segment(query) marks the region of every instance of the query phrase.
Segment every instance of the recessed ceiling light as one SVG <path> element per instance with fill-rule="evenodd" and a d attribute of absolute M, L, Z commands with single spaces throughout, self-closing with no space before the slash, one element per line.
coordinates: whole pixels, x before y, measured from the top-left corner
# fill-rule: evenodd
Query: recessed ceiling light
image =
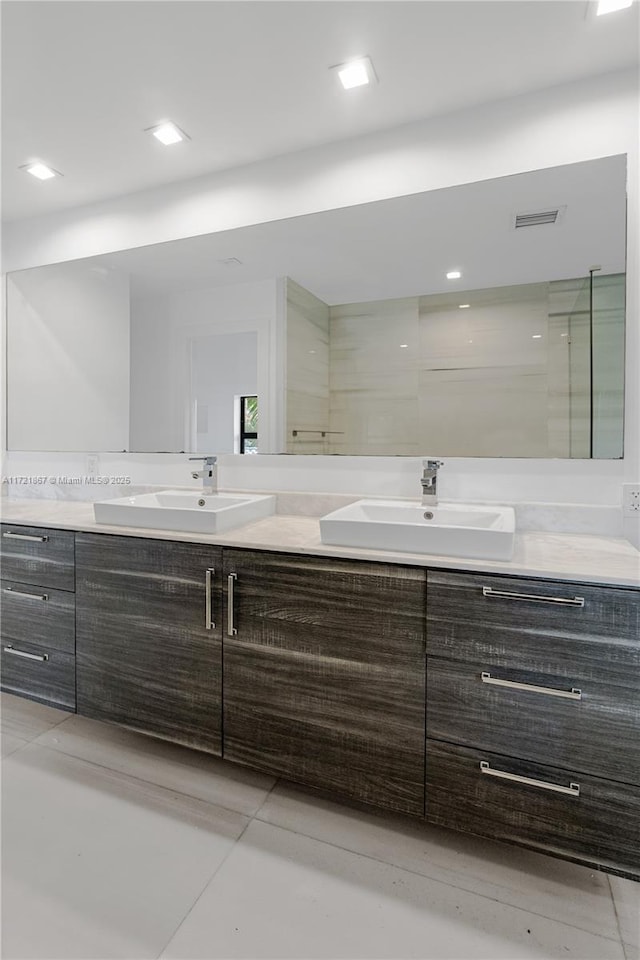
<path fill-rule="evenodd" d="M 172 145 L 181 141 L 190 139 L 186 133 L 179 128 L 172 121 L 168 121 L 149 128 L 144 132 L 149 132 L 164 145 Z"/>
<path fill-rule="evenodd" d="M 459 279 L 460 279 L 462 275 L 460 271 L 458 270 L 455 270 L 451 271 L 446 274 L 446 278 L 450 280 Z"/>
<path fill-rule="evenodd" d="M 343 88 L 347 90 L 377 82 L 377 77 L 371 60 L 368 56 L 364 56 L 330 68 L 336 71 Z"/>
<path fill-rule="evenodd" d="M 400 348 L 407 348 L 408 346 L 408 344 L 404 343 L 402 344 L 400 344 Z"/>
<path fill-rule="evenodd" d="M 470 307 L 470 304 L 460 304 L 459 307 L 461 309 L 465 309 Z"/>
<path fill-rule="evenodd" d="M 59 172 L 54 170 L 41 162 L 37 161 L 23 165 L 19 168 L 24 170 L 40 180 L 47 180 L 61 175 Z"/>
<path fill-rule="evenodd" d="M 633 0 L 599 0 L 596 12 L 596 16 L 599 16 L 618 11 L 619 10 L 629 8 L 632 4 Z"/>
<path fill-rule="evenodd" d="M 541 339 L 542 337 L 542 335 L 540 334 L 535 334 L 537 335 L 532 335 L 532 339 Z"/>

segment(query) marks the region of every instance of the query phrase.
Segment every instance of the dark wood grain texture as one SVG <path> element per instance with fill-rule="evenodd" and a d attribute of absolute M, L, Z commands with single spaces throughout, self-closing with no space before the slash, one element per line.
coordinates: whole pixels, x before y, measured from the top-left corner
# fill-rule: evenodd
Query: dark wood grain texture
<path fill-rule="evenodd" d="M 624 676 L 618 674 L 616 683 L 607 677 L 607 661 L 603 658 L 600 676 L 581 665 L 580 643 L 572 641 L 576 649 L 575 666 L 569 679 L 545 664 L 517 657 L 517 641 L 512 651 L 517 666 L 505 668 L 504 659 L 489 655 L 474 662 L 462 662 L 432 657 L 428 658 L 427 713 L 427 736 L 434 738 L 509 754 L 558 766 L 572 767 L 586 773 L 640 785 L 640 644 L 634 669 L 630 668 Z M 581 689 L 582 700 L 565 699 L 537 692 L 490 685 L 481 681 L 482 670 L 494 677 L 556 690 Z"/>
<path fill-rule="evenodd" d="M 8 692 L 70 710 L 75 710 L 75 656 L 42 645 L 3 638 L 1 646 L 1 667 L 2 689 Z M 27 659 L 13 654 L 11 650 L 47 658 L 43 660 Z"/>
<path fill-rule="evenodd" d="M 531 763 L 495 754 L 427 740 L 427 785 L 426 819 L 433 823 L 476 834 L 525 845 L 549 853 L 640 878 L 640 791 L 634 786 L 585 775 L 581 771 Z M 481 774 L 480 761 L 488 761 L 491 767 L 504 772 L 566 786 L 573 782 L 579 784 L 580 796 L 574 797 Z"/>
<path fill-rule="evenodd" d="M 70 592 L 3 580 L 0 586 L 1 605 L 0 626 L 3 639 L 12 639 L 18 641 L 28 641 L 71 654 L 75 654 L 75 595 Z"/>
<path fill-rule="evenodd" d="M 490 575 L 462 574 L 430 570 L 428 574 L 428 624 L 427 653 L 457 659 L 468 659 L 470 646 L 476 650 L 493 649 L 496 643 L 494 628 L 536 634 L 531 643 L 536 644 L 540 634 L 546 635 L 548 647 L 555 638 L 578 638 L 586 647 L 590 641 L 601 642 L 606 640 L 609 657 L 629 657 L 629 644 L 637 646 L 640 642 L 640 590 L 624 589 Z M 484 597 L 482 591 L 483 585 L 497 590 L 540 597 L 570 598 L 578 596 L 584 599 L 584 607 L 565 606 L 542 602 Z M 465 623 L 473 626 L 473 632 L 461 630 Z"/>
<path fill-rule="evenodd" d="M 213 753 L 221 753 L 221 548 L 160 540 L 103 535 L 81 534 L 77 535 L 77 620 L 76 627 L 78 714 L 109 721 Z M 215 568 L 213 601 L 216 629 L 205 629 L 205 576 L 207 568 Z"/>
<path fill-rule="evenodd" d="M 72 531 L 26 526 L 18 524 L 2 524 L 0 528 L 0 571 L 3 579 L 68 591 L 74 591 L 74 547 L 75 535 Z M 41 542 L 17 539 L 6 535 L 15 534 L 47 538 Z"/>
<path fill-rule="evenodd" d="M 224 638 L 224 757 L 362 802 L 422 816 L 424 800 L 424 698 L 425 676 L 424 635 L 425 574 L 422 570 L 378 564 L 225 549 L 224 574 L 237 574 L 234 617 L 238 635 Z"/>

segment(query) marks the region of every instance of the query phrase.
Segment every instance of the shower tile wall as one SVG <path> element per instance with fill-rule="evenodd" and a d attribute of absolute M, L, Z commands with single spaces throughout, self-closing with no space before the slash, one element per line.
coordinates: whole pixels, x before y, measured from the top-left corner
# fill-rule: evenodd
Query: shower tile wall
<path fill-rule="evenodd" d="M 355 454 L 378 454 L 419 455 L 423 448 L 418 402 L 420 371 L 420 324 L 417 298 L 410 298 L 330 307 L 330 423 L 333 431 L 331 451 Z"/>
<path fill-rule="evenodd" d="M 390 454 L 419 455 L 431 450 L 440 455 L 512 456 L 545 456 L 547 448 L 546 404 L 547 390 L 547 313 L 546 284 L 542 284 L 519 290 L 518 299 L 501 291 L 478 292 L 471 307 L 463 310 L 447 296 L 414 298 L 331 307 L 330 366 L 330 428 L 341 432 L 333 436 L 332 451 L 359 454 Z"/>
<path fill-rule="evenodd" d="M 287 401 L 289 452 L 419 456 L 429 452 L 440 456 L 547 457 L 589 456 L 590 430 L 589 317 L 588 278 L 457 293 L 328 306 L 289 280 Z M 601 277 L 594 313 L 594 341 L 597 347 L 594 404 L 594 455 L 616 456 L 615 450 L 599 451 L 598 436 L 610 437 L 612 422 L 622 424 L 622 339 L 624 335 L 624 275 Z M 318 431 L 291 439 L 292 427 Z"/>
<path fill-rule="evenodd" d="M 287 349 L 286 372 L 286 448 L 288 453 L 328 453 L 329 438 L 321 434 L 329 430 L 329 306 L 292 280 L 287 277 Z M 293 430 L 300 432 L 294 437 Z"/>

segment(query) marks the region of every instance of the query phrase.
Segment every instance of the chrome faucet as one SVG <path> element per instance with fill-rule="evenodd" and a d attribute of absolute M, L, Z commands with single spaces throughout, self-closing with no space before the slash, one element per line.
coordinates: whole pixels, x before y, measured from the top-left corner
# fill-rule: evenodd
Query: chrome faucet
<path fill-rule="evenodd" d="M 198 471 L 192 471 L 192 479 L 202 479 L 203 483 L 203 493 L 208 494 L 213 494 L 217 493 L 217 457 L 209 455 L 200 457 L 190 457 L 189 460 L 193 461 L 197 460 L 204 461 L 203 469 Z"/>
<path fill-rule="evenodd" d="M 438 470 L 444 463 L 436 460 L 423 460 L 423 474 L 421 479 L 422 493 L 422 506 L 436 506 L 438 502 L 437 486 Z"/>

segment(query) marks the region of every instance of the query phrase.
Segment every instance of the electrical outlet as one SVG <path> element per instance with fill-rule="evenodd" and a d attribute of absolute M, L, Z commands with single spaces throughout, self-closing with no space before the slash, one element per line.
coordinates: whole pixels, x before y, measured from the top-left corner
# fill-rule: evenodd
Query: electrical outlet
<path fill-rule="evenodd" d="M 623 494 L 623 516 L 628 518 L 640 516 L 640 484 L 622 484 Z"/>

